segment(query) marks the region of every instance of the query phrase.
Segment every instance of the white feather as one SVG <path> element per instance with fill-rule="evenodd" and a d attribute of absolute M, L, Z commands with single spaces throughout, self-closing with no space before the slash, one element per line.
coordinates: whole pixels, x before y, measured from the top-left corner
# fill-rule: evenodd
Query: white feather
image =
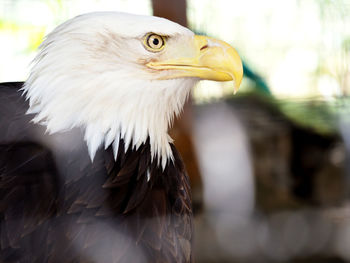
<path fill-rule="evenodd" d="M 147 183 L 150 179 L 151 175 L 149 169 L 147 169 L 146 173 L 147 179 Z"/>
<path fill-rule="evenodd" d="M 119 136 L 118 134 L 113 143 L 113 151 L 114 159 L 116 160 L 118 155 L 119 145 Z"/>
<path fill-rule="evenodd" d="M 117 128 L 114 124 L 110 129 L 105 137 L 105 147 L 103 148 L 107 149 L 115 139 L 116 137 Z"/>

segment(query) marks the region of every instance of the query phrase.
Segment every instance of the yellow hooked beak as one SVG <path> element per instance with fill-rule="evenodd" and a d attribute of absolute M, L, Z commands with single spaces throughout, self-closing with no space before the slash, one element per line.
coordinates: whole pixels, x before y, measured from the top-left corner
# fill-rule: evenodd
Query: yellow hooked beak
<path fill-rule="evenodd" d="M 177 70 L 168 78 L 193 77 L 197 77 L 203 79 L 221 81 L 229 81 L 233 80 L 235 83 L 235 91 L 237 91 L 243 77 L 243 68 L 241 60 L 236 50 L 228 44 L 223 41 L 204 36 L 195 35 L 193 41 L 194 41 L 195 53 L 193 57 L 183 57 L 167 59 L 164 61 L 153 61 L 146 64 L 149 68 L 161 70 Z"/>

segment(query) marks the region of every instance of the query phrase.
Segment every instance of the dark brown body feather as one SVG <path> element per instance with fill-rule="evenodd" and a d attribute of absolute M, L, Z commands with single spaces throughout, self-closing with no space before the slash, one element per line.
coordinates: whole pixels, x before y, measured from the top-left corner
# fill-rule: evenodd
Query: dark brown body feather
<path fill-rule="evenodd" d="M 76 130 L 59 135 L 46 135 L 43 127 L 30 123 L 32 116 L 25 114 L 28 106 L 18 90 L 23 83 L 0 83 L 0 262 L 162 262 L 191 262 L 192 211 L 189 184 L 181 159 L 173 145 L 174 162 L 168 162 L 164 171 L 151 160 L 150 147 L 148 141 L 135 150 L 125 150 L 121 139 L 117 160 L 113 158 L 112 149 L 99 150 L 93 163 L 89 160 L 87 149 L 80 131 Z"/>

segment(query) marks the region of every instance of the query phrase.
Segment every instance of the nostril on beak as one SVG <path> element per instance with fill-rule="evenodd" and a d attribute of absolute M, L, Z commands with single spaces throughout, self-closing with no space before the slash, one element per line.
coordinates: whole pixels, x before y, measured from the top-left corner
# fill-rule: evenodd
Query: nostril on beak
<path fill-rule="evenodd" d="M 205 45 L 201 47 L 200 50 L 201 51 L 209 47 L 207 46 L 209 45 Z"/>

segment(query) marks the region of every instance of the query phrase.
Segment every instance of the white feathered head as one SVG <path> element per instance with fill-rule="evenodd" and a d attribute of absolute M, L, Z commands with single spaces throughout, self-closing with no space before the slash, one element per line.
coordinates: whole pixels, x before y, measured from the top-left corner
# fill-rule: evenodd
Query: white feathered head
<path fill-rule="evenodd" d="M 138 147 L 149 138 L 151 146 L 152 157 L 158 157 L 164 167 L 168 159 L 172 157 L 167 130 L 174 116 L 180 112 L 191 88 L 199 79 L 208 79 L 221 81 L 234 80 L 237 89 L 241 81 L 243 73 L 242 64 L 237 52 L 226 43 L 207 37 L 194 35 L 192 31 L 166 19 L 150 16 L 143 16 L 112 12 L 100 12 L 78 16 L 62 24 L 49 34 L 41 45 L 34 61 L 31 73 L 23 88 L 30 105 L 29 113 L 36 114 L 34 122 L 46 125 L 48 132 L 53 133 L 70 129 L 74 127 L 83 127 L 90 155 L 92 159 L 100 145 L 107 147 L 112 144 L 116 154 L 120 137 L 124 139 L 126 147 Z"/>

